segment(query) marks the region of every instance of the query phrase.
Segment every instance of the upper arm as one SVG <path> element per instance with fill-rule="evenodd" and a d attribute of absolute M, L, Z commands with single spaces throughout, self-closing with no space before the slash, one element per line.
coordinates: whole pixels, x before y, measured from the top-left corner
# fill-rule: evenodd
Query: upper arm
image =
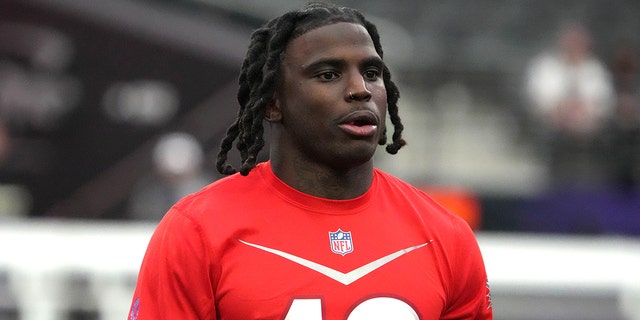
<path fill-rule="evenodd" d="M 489 285 L 485 267 L 481 252 L 473 231 L 465 224 L 458 224 L 456 236 L 455 247 L 450 248 L 454 251 L 451 256 L 454 260 L 451 265 L 453 266 L 450 293 L 450 301 L 441 319 L 456 319 L 483 320 L 492 319 L 493 315 Z"/>
<path fill-rule="evenodd" d="M 183 319 L 190 320 L 214 318 L 215 310 L 215 303 L 213 291 L 211 265 L 209 257 L 210 253 L 198 225 L 175 209 L 171 209 L 157 227 L 150 241 L 142 263 L 133 299 L 131 320 Z"/>

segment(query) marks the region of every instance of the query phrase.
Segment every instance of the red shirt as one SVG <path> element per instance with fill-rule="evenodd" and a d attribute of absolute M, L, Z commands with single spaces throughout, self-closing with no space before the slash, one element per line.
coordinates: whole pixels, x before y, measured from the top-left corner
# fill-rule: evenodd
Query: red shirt
<path fill-rule="evenodd" d="M 268 162 L 258 165 L 246 178 L 237 174 L 224 178 L 181 200 L 165 215 L 151 239 L 140 271 L 129 320 L 188 319 L 215 319 L 236 320 L 259 319 L 320 320 L 405 319 L 491 319 L 492 315 L 486 274 L 481 254 L 473 233 L 466 222 L 442 208 L 423 192 L 396 178 L 376 169 L 371 187 L 363 196 L 348 200 L 328 200 L 301 193 L 278 180 Z"/>

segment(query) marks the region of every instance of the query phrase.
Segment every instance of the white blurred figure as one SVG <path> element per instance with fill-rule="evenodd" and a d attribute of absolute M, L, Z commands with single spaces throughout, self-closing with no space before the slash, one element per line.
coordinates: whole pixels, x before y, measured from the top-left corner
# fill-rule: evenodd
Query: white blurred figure
<path fill-rule="evenodd" d="M 197 191 L 212 181 L 212 179 L 203 168 L 204 155 L 200 144 L 194 137 L 186 133 L 174 132 L 161 137 L 154 148 L 152 156 L 154 171 L 151 175 L 142 178 L 135 187 L 130 199 L 129 208 L 129 218 L 137 220 L 152 220 L 159 221 L 167 210 L 178 200 L 186 195 Z"/>
<path fill-rule="evenodd" d="M 606 184 L 610 178 L 605 168 L 605 162 L 602 157 L 608 127 L 613 119 L 615 98 L 613 79 L 608 69 L 593 52 L 590 32 L 581 24 L 570 24 L 560 29 L 554 49 L 541 54 L 532 60 L 526 75 L 526 93 L 529 105 L 529 113 L 542 147 L 547 153 L 550 177 L 556 187 L 596 186 Z"/>
<path fill-rule="evenodd" d="M 614 102 L 614 94 L 612 77 L 605 65 L 592 52 L 590 32 L 584 27 L 577 24 L 571 24 L 561 30 L 557 39 L 557 47 L 550 52 L 546 52 L 537 57 L 530 66 L 527 81 L 527 93 L 531 103 L 532 111 L 542 125 L 571 135 L 587 137 L 597 133 L 612 115 Z"/>

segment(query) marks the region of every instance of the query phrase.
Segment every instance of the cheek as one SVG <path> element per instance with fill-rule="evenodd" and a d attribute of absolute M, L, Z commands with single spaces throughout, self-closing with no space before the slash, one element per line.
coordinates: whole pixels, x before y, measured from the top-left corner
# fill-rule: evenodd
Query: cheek
<path fill-rule="evenodd" d="M 377 108 L 381 123 L 381 127 L 379 131 L 379 137 L 382 137 L 383 134 L 385 134 L 387 125 L 386 119 L 387 117 L 387 95 L 386 91 L 384 87 L 375 90 L 377 91 L 372 91 L 373 95 L 373 101 Z"/>
<path fill-rule="evenodd" d="M 292 110 L 291 111 L 306 117 L 319 117 L 328 115 L 331 109 L 326 106 L 334 105 L 338 102 L 334 101 L 340 96 L 329 90 L 316 88 L 315 87 L 303 84 L 300 85 L 292 89 L 287 96 L 287 101 L 289 106 Z"/>
<path fill-rule="evenodd" d="M 382 88 L 376 88 L 372 93 L 374 102 L 378 108 L 380 113 L 380 115 L 384 117 L 386 115 L 387 107 L 387 95 L 386 91 L 384 87 L 380 87 Z"/>
<path fill-rule="evenodd" d="M 289 125 L 293 125 L 297 127 L 302 126 L 302 127 L 309 126 L 319 123 L 331 116 L 329 114 L 330 110 L 326 107 L 328 102 L 324 96 L 312 90 L 300 90 L 293 94 L 289 94 L 282 109 L 286 120 Z"/>

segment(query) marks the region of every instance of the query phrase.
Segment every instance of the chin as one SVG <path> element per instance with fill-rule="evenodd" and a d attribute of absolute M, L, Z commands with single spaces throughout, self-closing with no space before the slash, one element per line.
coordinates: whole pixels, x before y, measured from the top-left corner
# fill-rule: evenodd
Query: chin
<path fill-rule="evenodd" d="M 361 165 L 370 161 L 373 157 L 377 147 L 377 145 L 372 146 L 368 146 L 367 148 L 355 148 L 349 149 L 349 151 L 345 153 L 341 154 L 335 156 L 335 158 L 339 160 L 343 163 L 347 163 L 350 164 L 350 167 Z"/>

